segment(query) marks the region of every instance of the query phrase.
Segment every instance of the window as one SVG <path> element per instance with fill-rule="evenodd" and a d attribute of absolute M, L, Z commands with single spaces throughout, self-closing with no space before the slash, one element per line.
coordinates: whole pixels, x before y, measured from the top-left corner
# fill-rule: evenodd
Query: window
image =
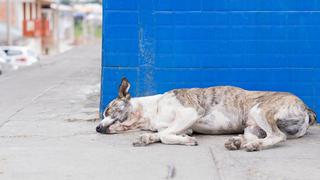
<path fill-rule="evenodd" d="M 23 54 L 22 51 L 16 50 L 4 50 L 8 56 L 13 56 L 22 55 Z"/>

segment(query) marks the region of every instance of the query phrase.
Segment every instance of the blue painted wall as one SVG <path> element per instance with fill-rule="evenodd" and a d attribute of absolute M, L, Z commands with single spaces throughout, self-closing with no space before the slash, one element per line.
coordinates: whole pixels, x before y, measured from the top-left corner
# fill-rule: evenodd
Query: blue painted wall
<path fill-rule="evenodd" d="M 297 95 L 319 113 L 320 81 L 320 0 L 104 0 L 104 14 L 102 78 L 101 109 L 105 107 L 109 101 L 116 97 L 118 86 L 122 77 L 126 77 L 132 82 L 131 93 L 134 97 L 161 93 L 174 88 L 187 87 L 205 87 L 219 85 L 233 85 L 252 90 L 288 91 Z"/>

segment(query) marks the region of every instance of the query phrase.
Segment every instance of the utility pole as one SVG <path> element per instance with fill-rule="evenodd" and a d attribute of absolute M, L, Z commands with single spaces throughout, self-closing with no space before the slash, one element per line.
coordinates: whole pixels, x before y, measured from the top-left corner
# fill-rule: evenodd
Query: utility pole
<path fill-rule="evenodd" d="M 60 52 L 60 0 L 58 0 L 56 1 L 57 5 L 57 17 L 56 22 L 57 20 L 57 27 L 56 25 L 57 31 L 57 42 L 56 40 L 57 44 L 57 50 L 59 54 Z"/>
<path fill-rule="evenodd" d="M 10 11 L 11 13 L 11 5 L 10 0 L 7 0 L 6 3 L 7 9 L 6 7 L 6 12 L 7 28 L 7 44 L 8 46 L 12 45 L 11 29 L 11 16 Z"/>

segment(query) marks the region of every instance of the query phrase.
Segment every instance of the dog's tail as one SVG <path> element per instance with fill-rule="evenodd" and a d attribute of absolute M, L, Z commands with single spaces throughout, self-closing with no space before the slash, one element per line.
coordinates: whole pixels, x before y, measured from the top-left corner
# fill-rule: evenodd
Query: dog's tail
<path fill-rule="evenodd" d="M 307 111 L 309 118 L 309 125 L 311 126 L 315 124 L 317 120 L 316 114 L 312 109 L 308 108 L 307 107 Z"/>

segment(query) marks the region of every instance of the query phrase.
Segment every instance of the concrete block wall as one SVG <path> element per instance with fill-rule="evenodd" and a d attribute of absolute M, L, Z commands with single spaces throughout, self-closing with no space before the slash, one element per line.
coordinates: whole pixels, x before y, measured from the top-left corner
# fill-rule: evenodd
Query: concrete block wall
<path fill-rule="evenodd" d="M 204 87 L 220 85 L 232 85 L 251 90 L 289 91 L 297 95 L 319 113 L 320 81 L 320 0 L 181 0 L 105 0 L 104 2 L 102 83 L 101 104 L 101 110 L 117 95 L 117 91 L 121 78 L 126 76 L 132 84 L 131 91 L 132 96 L 142 96 L 162 93 L 173 88 L 190 87 Z"/>

